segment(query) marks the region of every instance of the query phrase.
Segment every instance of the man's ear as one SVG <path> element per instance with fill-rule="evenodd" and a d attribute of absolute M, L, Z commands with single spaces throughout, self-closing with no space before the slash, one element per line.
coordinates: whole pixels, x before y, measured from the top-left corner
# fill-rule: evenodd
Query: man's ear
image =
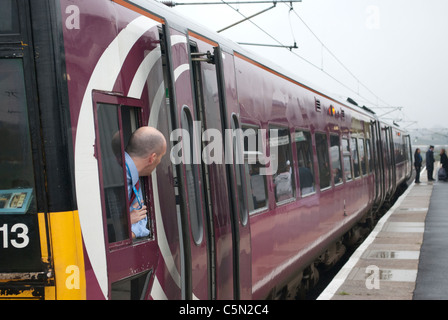
<path fill-rule="evenodd" d="M 156 153 L 152 153 L 149 157 L 148 160 L 150 165 L 151 164 L 155 161 L 155 160 L 157 156 Z"/>

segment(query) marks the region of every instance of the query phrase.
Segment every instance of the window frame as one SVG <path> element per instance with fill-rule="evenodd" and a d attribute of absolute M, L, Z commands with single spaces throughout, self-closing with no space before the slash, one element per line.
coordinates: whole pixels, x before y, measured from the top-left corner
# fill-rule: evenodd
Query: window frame
<path fill-rule="evenodd" d="M 279 201 L 277 199 L 277 188 L 275 184 L 275 179 L 273 174 L 272 176 L 273 188 L 274 192 L 275 202 L 277 206 L 285 204 L 295 200 L 297 196 L 295 173 L 294 156 L 293 157 L 292 139 L 291 130 L 289 126 L 275 123 L 269 123 L 269 133 L 268 138 L 269 149 L 271 152 L 271 130 L 283 130 L 287 131 L 288 135 L 287 153 L 289 153 L 290 169 L 292 171 L 290 175 L 290 180 L 292 191 L 291 196 L 287 198 L 283 199 Z M 279 170 L 282 168 L 279 163 L 277 158 L 277 171 L 275 175 L 277 177 L 279 174 Z M 272 154 L 270 152 L 271 159 L 272 163 Z M 285 166 L 286 169 L 286 163 Z"/>
<path fill-rule="evenodd" d="M 121 162 L 125 163 L 125 140 L 123 129 L 123 116 L 122 108 L 131 108 L 136 110 L 136 120 L 134 124 L 130 126 L 129 136 L 138 128 L 146 124 L 143 121 L 143 102 L 137 99 L 94 91 L 93 96 L 94 101 L 93 106 L 94 110 L 95 134 L 96 139 L 95 146 L 95 156 L 98 161 L 98 165 L 100 184 L 100 189 L 102 208 L 102 215 L 104 223 L 104 232 L 108 247 L 111 252 L 121 248 L 131 247 L 137 243 L 145 243 L 154 241 L 156 232 L 154 223 L 155 219 L 153 204 L 154 204 L 150 178 L 148 177 L 140 177 L 141 186 L 143 198 L 148 210 L 147 216 L 149 225 L 148 225 L 151 236 L 132 239 L 130 215 L 127 185 L 127 176 L 126 167 L 122 166 L 125 196 L 126 204 L 125 203 L 128 227 L 128 237 L 120 241 L 110 242 L 107 226 L 107 218 L 106 199 L 104 187 L 103 166 L 103 158 L 101 152 L 101 146 L 102 140 L 99 131 L 98 106 L 102 104 L 114 106 L 117 111 L 117 116 L 121 145 Z"/>
<path fill-rule="evenodd" d="M 351 148 L 350 144 L 351 140 L 349 137 L 344 137 L 344 135 L 341 139 L 341 144 L 343 156 L 344 174 L 344 178 L 346 183 L 354 180 L 353 168 L 352 159 Z M 348 169 L 347 171 L 345 158 L 349 158 L 349 171 Z M 347 149 L 349 150 L 344 150 L 344 145 L 343 143 L 344 139 L 347 143 Z M 348 179 L 346 172 L 348 171 L 350 172 L 350 176 Z"/>
<path fill-rule="evenodd" d="M 338 159 L 335 161 L 331 158 L 332 153 L 330 152 L 332 151 L 329 152 L 331 172 L 330 176 L 331 178 L 331 183 L 332 183 L 336 186 L 338 186 L 344 183 L 344 175 L 342 169 L 343 171 L 341 152 L 341 138 L 339 134 L 334 133 L 330 133 L 330 151 L 332 147 L 337 146 L 338 148 Z M 336 168 L 332 167 L 334 162 L 338 162 L 339 163 L 340 177 L 340 182 L 336 183 L 335 180 L 335 173 L 332 171 L 336 169 Z M 338 144 L 336 145 L 332 145 L 332 138 L 337 138 L 338 140 Z"/>
<path fill-rule="evenodd" d="M 296 151 L 297 159 L 297 175 L 298 177 L 300 197 L 307 197 L 316 194 L 317 190 L 316 189 L 316 177 L 317 179 L 315 168 L 314 158 L 313 139 L 313 135 L 309 129 L 296 128 L 294 134 L 294 139 Z M 313 177 L 313 186 L 312 184 L 313 191 L 308 193 L 304 194 L 303 193 L 302 183 L 300 177 L 300 163 L 299 150 L 302 149 L 297 146 L 303 141 L 298 141 L 296 136 L 298 132 L 308 133 L 309 137 L 308 149 L 309 153 L 308 152 L 309 159 L 303 159 L 309 161 L 311 166 L 310 170 Z M 304 164 L 306 168 L 306 164 L 304 163 Z"/>
<path fill-rule="evenodd" d="M 197 154 L 198 150 L 195 149 L 194 127 L 193 122 L 193 116 L 190 110 L 187 106 L 184 106 L 181 111 L 180 122 L 182 130 L 187 130 L 190 138 L 189 145 L 190 158 L 188 163 L 184 153 L 183 156 L 183 163 L 185 175 L 185 190 L 188 201 L 188 207 L 191 234 L 194 242 L 198 246 L 202 244 L 204 240 L 204 234 L 205 228 L 203 216 L 205 212 L 204 201 L 203 202 L 204 196 L 202 183 L 202 179 L 198 167 L 201 164 L 195 164 L 195 154 L 199 157 L 201 156 Z M 189 178 L 188 173 L 190 169 L 193 179 L 194 193 L 193 195 L 189 186 Z M 182 137 L 183 150 L 186 150 L 185 137 Z M 192 200 L 195 200 L 196 209 L 192 211 Z M 185 128 L 184 125 L 188 125 L 188 128 Z"/>
<path fill-rule="evenodd" d="M 331 168 L 329 150 L 329 136 L 327 132 L 316 131 L 314 134 L 315 135 L 315 139 L 316 151 L 318 167 L 319 175 L 319 188 L 321 192 L 331 189 L 332 185 L 331 178 Z M 321 165 L 321 160 L 327 161 L 328 165 L 328 185 L 324 187 L 322 187 L 322 182 L 325 177 L 323 177 L 321 170 L 322 166 Z M 320 135 L 325 136 L 325 140 L 321 140 L 325 142 L 325 148 L 322 148 L 322 151 L 324 151 L 324 155 L 325 159 L 320 159 L 319 155 L 320 153 L 318 142 L 318 135 Z"/>
<path fill-rule="evenodd" d="M 240 122 L 240 127 L 243 133 L 243 138 L 245 137 L 244 132 L 248 129 L 252 129 L 256 131 L 257 135 L 257 153 L 258 151 L 258 147 L 260 143 L 260 138 L 262 144 L 264 148 L 268 148 L 263 142 L 262 132 L 261 130 L 262 128 L 260 124 L 255 123 L 251 120 L 241 119 Z M 249 217 L 258 214 L 268 211 L 269 204 L 268 180 L 264 174 L 264 182 L 265 198 L 265 202 L 263 206 L 255 209 L 255 208 L 251 210 L 251 201 L 247 201 L 247 209 L 249 213 Z M 245 144 L 243 140 L 243 146 L 244 168 L 244 172 L 246 183 L 246 192 L 247 198 L 253 194 L 251 184 L 251 178 L 250 171 L 249 167 L 250 163 L 246 161 L 248 153 L 247 153 Z M 259 164 L 260 168 L 266 166 Z M 259 162 L 257 159 L 257 164 Z M 254 206 L 252 201 L 252 206 Z"/>

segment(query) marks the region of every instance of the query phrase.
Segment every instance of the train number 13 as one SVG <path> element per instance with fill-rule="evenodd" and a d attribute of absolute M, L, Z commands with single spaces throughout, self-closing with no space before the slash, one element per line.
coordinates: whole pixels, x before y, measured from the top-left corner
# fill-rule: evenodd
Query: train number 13
<path fill-rule="evenodd" d="M 21 223 L 17 223 L 12 226 L 10 230 L 11 235 L 13 233 L 17 234 L 17 238 L 22 240 L 23 241 L 19 241 L 15 239 L 13 239 L 9 240 L 8 237 L 9 233 L 8 232 L 8 224 L 4 224 L 4 225 L 0 227 L 0 234 L 2 231 L 3 235 L 3 248 L 5 249 L 9 247 L 9 243 L 15 248 L 21 249 L 26 247 L 29 243 L 28 231 L 29 231 L 28 227 L 25 224 Z"/>

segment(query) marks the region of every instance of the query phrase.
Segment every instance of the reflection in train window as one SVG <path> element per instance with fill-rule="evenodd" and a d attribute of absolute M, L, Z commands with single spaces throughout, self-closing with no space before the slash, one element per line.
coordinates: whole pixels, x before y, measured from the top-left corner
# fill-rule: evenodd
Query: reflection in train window
<path fill-rule="evenodd" d="M 193 141 L 193 123 L 189 108 L 184 108 L 182 114 L 182 128 L 188 131 L 190 139 L 182 138 L 182 143 L 184 144 L 185 156 L 184 162 L 185 164 L 185 170 L 187 190 L 188 204 L 190 211 L 190 217 L 191 231 L 195 243 L 198 244 L 202 243 L 204 226 L 202 218 L 202 206 L 201 193 L 200 178 L 198 170 L 198 165 L 194 163 L 194 152 L 196 152 Z"/>
<path fill-rule="evenodd" d="M 343 160 L 344 166 L 344 173 L 346 181 L 348 181 L 352 180 L 353 175 L 351 161 L 351 152 L 348 139 L 343 138 L 342 141 Z"/>
<path fill-rule="evenodd" d="M 315 138 L 316 136 L 316 148 L 319 170 L 319 174 L 320 188 L 321 190 L 330 187 L 330 174 L 329 157 L 328 150 L 327 135 L 323 133 L 316 133 Z"/>
<path fill-rule="evenodd" d="M 267 194 L 266 175 L 260 174 L 260 169 L 265 167 L 259 162 L 260 158 L 263 154 L 261 139 L 261 132 L 257 127 L 243 126 L 244 152 L 244 164 L 246 180 L 246 193 L 247 195 L 249 212 L 251 213 L 267 206 Z"/>
<path fill-rule="evenodd" d="M 23 63 L 21 59 L 0 59 L 0 103 L 3 112 L 0 119 L 0 213 L 26 213 L 30 211 L 36 212 L 37 211 L 34 193 L 35 188 L 31 141 L 30 131 L 28 119 L 27 100 L 23 68 Z"/>
<path fill-rule="evenodd" d="M 363 175 L 365 175 L 367 172 L 367 167 L 366 154 L 364 146 L 364 140 L 363 138 L 359 138 L 358 141 L 359 148 L 360 166 L 362 174 Z"/>
<path fill-rule="evenodd" d="M 198 164 L 194 164 L 194 152 L 196 152 L 193 140 L 194 135 L 192 118 L 189 109 L 185 107 L 183 110 L 181 119 L 182 127 L 185 130 L 189 133 L 189 139 L 183 137 L 182 142 L 184 146 L 185 153 L 184 158 L 186 179 L 187 193 L 190 217 L 191 230 L 193 238 L 196 244 L 201 244 L 203 237 L 203 223 L 202 214 L 203 210 L 202 193 L 202 188 L 200 183 L 201 179 L 198 170 Z"/>
<path fill-rule="evenodd" d="M 298 164 L 299 172 L 299 180 L 300 188 L 302 196 L 315 192 L 315 182 L 314 175 L 313 154 L 311 136 L 310 132 L 304 131 L 296 131 L 295 135 L 295 139 L 297 151 Z"/>
<path fill-rule="evenodd" d="M 339 136 L 334 135 L 330 135 L 330 155 L 331 159 L 332 177 L 333 181 L 335 185 L 339 184 L 343 182 L 342 173 L 342 169 L 340 153 L 340 147 Z"/>
<path fill-rule="evenodd" d="M 0 34 L 17 34 L 20 32 L 19 21 L 18 9 L 18 5 L 16 0 L 0 0 Z"/>
<path fill-rule="evenodd" d="M 270 148 L 277 148 L 277 157 L 271 160 L 277 163 L 273 165 L 277 168 L 277 172 L 273 175 L 276 202 L 280 202 L 295 197 L 295 185 L 292 154 L 290 140 L 290 134 L 288 128 L 270 126 Z M 271 136 L 272 130 L 277 130 L 277 136 Z"/>
<path fill-rule="evenodd" d="M 240 135 L 241 131 L 239 127 L 239 123 L 237 117 L 233 114 L 231 125 L 234 132 L 233 137 L 233 163 L 235 170 L 235 177 L 236 193 L 238 198 L 239 208 L 239 212 L 240 218 L 242 225 L 246 225 L 248 221 L 248 212 L 246 200 L 246 196 L 244 190 L 244 162 L 239 160 L 243 158 L 242 151 L 242 146 L 240 142 Z"/>
<path fill-rule="evenodd" d="M 367 169 L 369 173 L 372 172 L 373 168 L 373 159 L 371 154 L 370 139 L 366 139 L 366 146 L 367 164 Z"/>
<path fill-rule="evenodd" d="M 357 138 L 351 138 L 351 152 L 353 160 L 354 176 L 355 178 L 360 176 L 359 157 L 357 141 Z"/>

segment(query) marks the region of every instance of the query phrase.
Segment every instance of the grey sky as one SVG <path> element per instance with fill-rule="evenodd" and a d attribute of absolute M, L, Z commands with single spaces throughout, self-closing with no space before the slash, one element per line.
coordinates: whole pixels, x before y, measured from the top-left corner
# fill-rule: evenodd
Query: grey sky
<path fill-rule="evenodd" d="M 446 127 L 448 116 L 448 103 L 444 95 L 448 88 L 448 18 L 448 0 L 430 0 L 426 1 L 406 0 L 304 0 L 293 4 L 295 11 L 290 12 L 288 6 L 278 2 L 277 7 L 253 19 L 254 22 L 283 44 L 292 45 L 295 40 L 300 48 L 292 51 L 319 68 L 313 67 L 302 59 L 284 49 L 248 46 L 246 48 L 274 62 L 278 65 L 291 71 L 311 85 L 315 85 L 329 93 L 344 99 L 349 96 L 360 103 L 372 108 L 379 115 L 385 114 L 393 109 L 379 109 L 386 106 L 398 106 L 403 107 L 402 111 L 396 111 L 383 116 L 390 119 L 399 120 L 402 127 L 416 128 L 431 127 Z M 238 13 L 226 5 L 182 6 L 172 9 L 214 30 L 218 30 L 242 19 Z M 277 43 L 249 22 L 245 22 L 220 34 L 237 42 L 250 42 L 275 44 Z M 232 5 L 248 16 L 272 5 L 240 5 Z M 296 13 L 301 17 L 320 40 L 350 71 L 356 79 L 340 65 L 312 34 L 298 17 Z M 321 67 L 344 85 L 338 83 L 322 72 Z M 194 2 L 190 0 L 180 0 L 177 2 Z M 419 123 L 412 125 L 413 120 Z"/>

